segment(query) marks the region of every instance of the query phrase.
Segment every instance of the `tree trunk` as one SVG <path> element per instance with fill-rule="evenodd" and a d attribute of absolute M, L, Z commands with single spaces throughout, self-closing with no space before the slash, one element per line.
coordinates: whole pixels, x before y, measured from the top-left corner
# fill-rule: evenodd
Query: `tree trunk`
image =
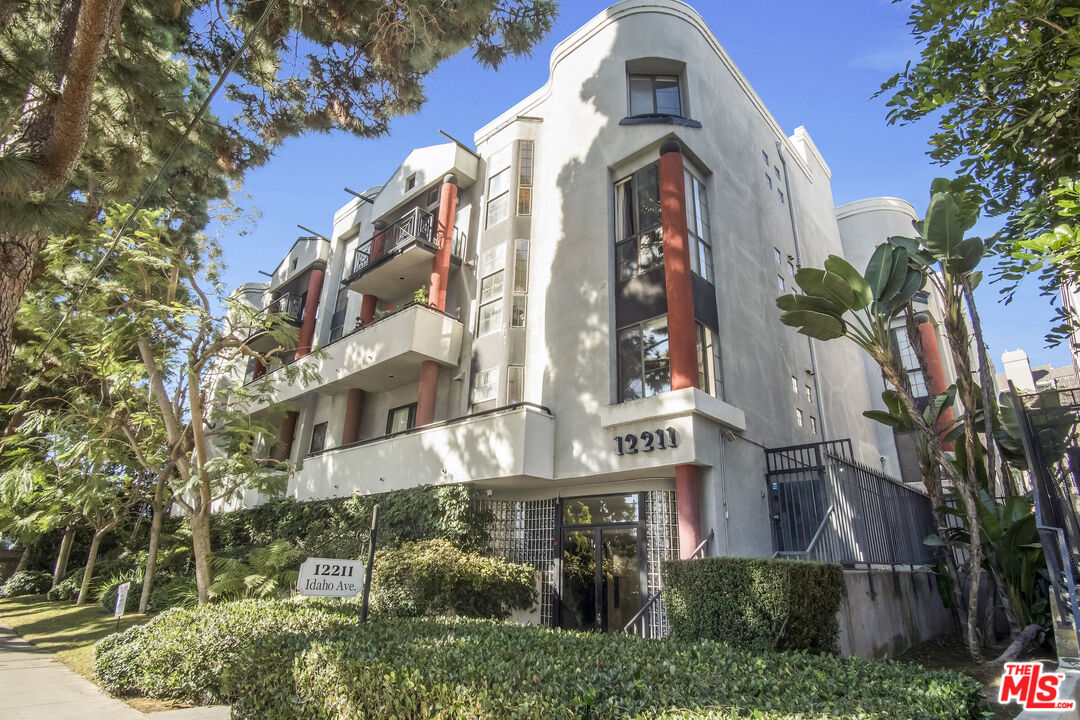
<path fill-rule="evenodd" d="M 98 530 L 94 534 L 89 551 L 82 582 L 76 605 L 84 605 L 88 601 L 89 589 L 98 550 L 102 539 L 108 530 Z"/>
<path fill-rule="evenodd" d="M 76 527 L 74 523 L 69 523 L 65 530 L 62 540 L 54 569 L 52 586 L 55 587 L 63 578 L 66 573 Z"/>
<path fill-rule="evenodd" d="M 29 564 L 30 552 L 30 548 L 25 546 L 14 571 L 15 572 L 21 572 L 26 570 Z"/>
<path fill-rule="evenodd" d="M 211 550 L 209 527 L 209 506 L 200 504 L 196 513 L 189 515 L 189 524 L 191 528 L 198 598 L 200 604 L 205 604 L 209 602 L 209 588 L 213 581 L 209 558 Z"/>
<path fill-rule="evenodd" d="M 38 234 L 20 234 L 8 232 L 0 232 L 0 381 L 5 378 L 9 370 L 13 349 L 12 332 L 15 315 L 30 279 L 34 262 L 44 244 L 44 238 Z"/>
<path fill-rule="evenodd" d="M 152 509 L 153 514 L 150 531 L 148 554 L 147 558 L 142 591 L 138 611 L 141 615 L 146 613 L 152 588 L 155 573 L 161 528 L 163 520 L 164 489 L 169 475 L 163 472 L 159 476 L 154 495 Z"/>
<path fill-rule="evenodd" d="M 964 281 L 963 290 L 968 312 L 971 319 L 974 338 L 978 354 L 979 379 L 984 407 L 984 430 L 986 453 L 986 464 L 988 476 L 988 485 L 992 493 L 998 490 L 998 468 L 996 460 L 996 442 L 993 435 L 994 415 L 992 409 L 995 405 L 992 390 L 994 379 L 990 373 L 990 365 L 981 329 L 981 325 L 969 279 Z M 1001 488 L 1003 493 L 1006 492 L 1002 481 Z"/>

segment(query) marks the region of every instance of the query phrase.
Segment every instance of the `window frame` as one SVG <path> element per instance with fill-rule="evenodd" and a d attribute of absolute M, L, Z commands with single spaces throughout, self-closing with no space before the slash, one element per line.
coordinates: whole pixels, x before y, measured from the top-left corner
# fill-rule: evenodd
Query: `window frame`
<path fill-rule="evenodd" d="M 389 409 L 387 414 L 386 431 L 386 435 L 392 435 L 408 431 L 415 428 L 417 402 L 395 407 Z M 406 427 L 404 429 L 395 431 L 393 427 L 395 415 L 402 410 L 407 411 Z"/>
<path fill-rule="evenodd" d="M 615 223 L 614 240 L 615 282 L 623 282 L 663 266 L 663 241 L 659 186 L 659 161 L 641 167 L 613 183 Z M 655 187 L 642 188 L 642 180 L 650 175 L 655 177 Z M 648 192 L 655 189 L 655 198 L 649 197 Z M 655 209 L 649 207 L 648 203 L 655 200 Z M 626 272 L 623 268 L 632 268 L 632 272 Z M 647 264 L 641 263 L 644 256 Z"/>
<path fill-rule="evenodd" d="M 616 333 L 616 357 L 617 401 L 623 403 L 655 396 L 671 390 L 671 380 L 669 330 L 666 313 L 618 329 Z M 629 380 L 623 350 L 623 338 L 630 332 L 636 330 L 638 340 L 637 377 L 633 379 L 640 383 L 640 394 L 636 397 L 624 396 L 624 388 L 629 388 L 629 383 L 624 382 L 624 378 Z M 663 355 L 654 357 L 650 360 L 647 355 L 644 340 L 644 331 L 648 328 L 657 326 L 661 321 L 664 327 L 664 337 L 663 344 L 665 348 Z M 651 374 L 663 373 L 666 368 L 667 376 L 666 388 L 651 392 L 646 378 Z M 647 368 L 650 361 L 654 364 L 651 370 Z M 660 342 L 653 346 L 658 347 Z"/>
<path fill-rule="evenodd" d="M 652 116 L 685 118 L 684 107 L 682 75 L 677 73 L 659 73 L 627 72 L 627 101 L 628 117 L 648 117 Z M 665 89 L 673 87 L 678 106 L 677 112 L 661 112 L 657 86 L 658 82 L 671 83 Z M 635 108 L 635 95 L 634 86 L 635 81 L 648 81 L 649 87 L 649 96 L 651 100 L 651 111 L 635 112 L 635 110 L 645 110 L 645 108 Z"/>
<path fill-rule="evenodd" d="M 714 283 L 713 258 L 711 236 L 711 223 L 709 216 L 708 192 L 705 182 L 688 168 L 684 168 L 684 187 L 691 270 L 708 283 Z"/>
<path fill-rule="evenodd" d="M 512 162 L 512 142 L 491 155 L 489 170 L 485 186 L 487 191 L 485 205 L 485 229 L 490 228 L 510 218 L 510 192 L 512 188 L 512 178 L 510 174 Z M 498 188 L 499 192 L 493 195 L 492 182 L 504 174 L 506 174 L 505 188 Z M 495 207 L 499 208 L 500 215 L 492 215 Z M 494 204 L 498 202 L 498 207 Z"/>
<path fill-rule="evenodd" d="M 524 402 L 524 374 L 525 366 L 521 364 L 512 364 L 507 366 L 506 383 L 506 404 L 511 405 Z M 517 389 L 516 393 L 512 390 L 512 386 L 516 377 L 517 383 Z"/>
<path fill-rule="evenodd" d="M 313 425 L 311 438 L 309 444 L 308 455 L 323 451 L 326 446 L 326 433 L 328 426 L 328 422 L 324 421 Z M 317 448 L 316 446 L 316 440 L 319 440 Z"/>
<path fill-rule="evenodd" d="M 498 385 L 499 382 L 500 368 L 497 366 L 484 370 L 479 370 L 474 373 L 473 378 L 473 382 L 470 397 L 472 405 L 476 405 L 484 402 L 497 401 Z M 490 389 L 490 396 L 478 397 L 478 392 L 479 388 Z M 486 384 L 481 385 L 480 380 L 483 376 Z"/>
<path fill-rule="evenodd" d="M 535 158 L 534 140 L 520 140 L 518 151 L 518 181 L 516 211 L 517 216 L 530 216 L 532 212 L 532 194 Z"/>

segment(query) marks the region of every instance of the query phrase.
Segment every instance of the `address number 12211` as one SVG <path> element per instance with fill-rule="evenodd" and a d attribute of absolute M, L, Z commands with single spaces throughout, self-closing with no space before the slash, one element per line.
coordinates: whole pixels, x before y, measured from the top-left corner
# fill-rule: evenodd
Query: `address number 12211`
<path fill-rule="evenodd" d="M 654 431 L 644 431 L 639 434 L 629 433 L 625 435 L 614 437 L 616 455 L 628 455 L 640 452 L 648 452 L 678 447 L 678 437 L 674 428 L 669 427 L 665 429 L 658 429 Z"/>

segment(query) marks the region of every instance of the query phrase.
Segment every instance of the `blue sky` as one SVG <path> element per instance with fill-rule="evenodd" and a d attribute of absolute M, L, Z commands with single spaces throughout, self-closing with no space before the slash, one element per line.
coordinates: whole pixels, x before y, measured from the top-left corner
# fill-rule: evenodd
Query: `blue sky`
<path fill-rule="evenodd" d="M 944 172 L 926 159 L 925 152 L 933 124 L 898 127 L 885 124 L 885 98 L 870 99 L 882 82 L 916 56 L 906 23 L 908 5 L 887 0 L 830 0 L 826 2 L 763 0 L 751 3 L 722 0 L 697 0 L 694 4 L 786 133 L 804 124 L 832 171 L 832 187 L 836 205 L 867 197 L 883 195 L 905 198 L 922 214 L 928 201 L 930 180 Z M 563 0 L 555 30 L 530 58 L 506 62 L 497 72 L 481 68 L 466 52 L 446 62 L 426 81 L 428 101 L 422 114 L 395 120 L 389 137 L 366 141 L 341 134 L 315 134 L 287 141 L 268 164 L 248 174 L 245 187 L 262 214 L 253 233 L 241 237 L 226 229 L 222 239 L 228 269 L 224 277 L 227 287 L 262 278 L 257 271 L 272 269 L 298 236 L 297 222 L 329 236 L 333 212 L 351 198 L 341 190 L 345 186 L 358 190 L 384 182 L 412 148 L 444 142 L 440 129 L 469 144 L 476 129 L 546 82 L 550 52 L 555 45 L 611 3 L 591 0 Z M 1043 348 L 1050 310 L 1048 300 L 1038 296 L 1032 282 L 1009 307 L 1000 303 L 997 288 L 987 283 L 977 293 L 986 336 L 995 364 L 1003 351 L 1021 347 L 1029 353 L 1032 365 L 1069 363 L 1068 350 Z M 994 220 L 984 220 L 974 229 L 985 237 L 996 229 Z"/>

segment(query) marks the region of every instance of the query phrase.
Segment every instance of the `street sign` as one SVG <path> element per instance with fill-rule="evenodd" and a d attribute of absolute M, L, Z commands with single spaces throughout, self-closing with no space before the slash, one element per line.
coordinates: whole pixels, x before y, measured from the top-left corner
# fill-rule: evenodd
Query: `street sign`
<path fill-rule="evenodd" d="M 354 597 L 360 594 L 364 583 L 365 567 L 361 561 L 351 560 L 309 557 L 301 566 L 297 583 L 297 593 L 306 596 L 331 597 Z"/>
<path fill-rule="evenodd" d="M 131 583 L 129 582 L 131 581 L 120 584 L 117 588 L 116 604 L 114 612 L 114 618 L 119 618 L 124 614 L 126 607 L 127 599 Z"/>

